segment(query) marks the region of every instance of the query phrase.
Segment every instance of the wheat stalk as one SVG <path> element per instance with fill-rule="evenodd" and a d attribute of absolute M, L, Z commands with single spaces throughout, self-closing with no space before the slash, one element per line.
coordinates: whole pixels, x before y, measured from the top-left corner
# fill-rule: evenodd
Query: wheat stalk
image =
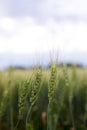
<path fill-rule="evenodd" d="M 73 106 L 72 102 L 73 98 L 73 86 L 70 85 L 70 83 L 68 73 L 66 64 L 63 64 L 63 71 L 65 83 L 66 87 L 70 88 L 69 89 L 69 106 L 71 118 L 73 127 L 75 128 L 75 124 L 73 114 Z"/>
<path fill-rule="evenodd" d="M 6 105 L 8 102 L 9 98 L 8 89 L 6 87 L 3 93 L 1 102 L 0 107 L 0 121 L 3 116 L 7 106 Z"/>
<path fill-rule="evenodd" d="M 36 75 L 35 83 L 32 90 L 30 100 L 30 107 L 27 114 L 26 121 L 26 128 L 27 130 L 28 122 L 32 108 L 34 105 L 37 99 L 40 89 L 42 77 L 42 69 L 38 69 Z"/>
<path fill-rule="evenodd" d="M 48 87 L 48 96 L 49 102 L 50 104 L 53 99 L 55 90 L 56 79 L 57 73 L 57 68 L 56 64 L 52 64 L 54 65 L 51 65 L 51 74 Z"/>
<path fill-rule="evenodd" d="M 50 74 L 50 78 L 48 88 L 48 97 L 49 101 L 47 111 L 47 130 L 50 130 L 48 129 L 52 130 L 54 126 L 55 127 L 55 125 L 52 125 L 52 121 L 53 119 L 54 123 L 56 122 L 55 117 L 56 116 L 55 113 L 50 113 L 53 111 L 52 107 L 54 103 L 56 105 L 54 101 L 54 97 L 56 85 L 57 71 L 57 64 L 51 64 Z M 52 114 L 52 115 L 51 116 L 51 114 Z M 56 128 L 54 128 L 54 129 L 55 129 Z"/>

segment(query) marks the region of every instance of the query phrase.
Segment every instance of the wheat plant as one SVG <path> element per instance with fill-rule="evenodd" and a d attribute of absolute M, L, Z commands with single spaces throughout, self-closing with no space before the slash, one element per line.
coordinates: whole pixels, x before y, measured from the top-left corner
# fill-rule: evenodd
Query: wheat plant
<path fill-rule="evenodd" d="M 70 84 L 68 72 L 66 64 L 64 64 L 63 67 L 64 76 L 65 82 L 65 86 L 68 87 L 69 91 L 69 98 L 68 96 L 69 100 L 69 107 L 71 119 L 72 123 L 73 129 L 75 129 L 75 124 L 73 110 L 73 97 L 74 87 Z"/>
<path fill-rule="evenodd" d="M 48 87 L 48 99 L 49 101 L 47 111 L 47 130 L 53 130 L 54 129 L 55 130 L 56 126 L 57 114 L 56 112 L 58 111 L 54 108 L 57 108 L 57 105 L 54 98 L 56 85 L 57 79 L 57 64 L 55 63 L 53 64 L 51 64 L 50 73 L 50 77 Z"/>
<path fill-rule="evenodd" d="M 30 106 L 27 114 L 26 121 L 26 130 L 30 129 L 28 128 L 29 126 L 29 122 L 28 124 L 29 120 L 29 119 L 32 108 L 34 105 L 37 99 L 40 89 L 42 78 L 42 69 L 38 69 L 36 74 L 34 86 L 33 86 L 30 98 Z"/>

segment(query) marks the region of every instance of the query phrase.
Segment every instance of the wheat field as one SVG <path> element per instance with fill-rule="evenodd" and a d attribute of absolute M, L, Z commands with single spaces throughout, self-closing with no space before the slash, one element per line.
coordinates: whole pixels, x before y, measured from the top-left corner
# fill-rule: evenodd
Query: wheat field
<path fill-rule="evenodd" d="M 57 66 L 59 65 L 53 63 L 50 67 L 51 68 L 45 69 L 40 67 L 36 67 L 32 69 L 20 70 L 22 69 L 13 69 L 5 70 L 0 72 L 0 130 L 87 130 L 87 69 L 77 67 L 74 65 L 67 67 L 65 63 L 63 66 Z"/>

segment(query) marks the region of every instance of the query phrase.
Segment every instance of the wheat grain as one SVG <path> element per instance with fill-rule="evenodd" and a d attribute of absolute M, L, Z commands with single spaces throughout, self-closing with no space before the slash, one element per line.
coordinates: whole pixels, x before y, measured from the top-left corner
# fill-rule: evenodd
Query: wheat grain
<path fill-rule="evenodd" d="M 26 130 L 27 130 L 29 123 L 28 122 L 29 118 L 32 108 L 36 101 L 38 96 L 41 84 L 42 76 L 42 69 L 38 69 L 37 72 L 36 76 L 35 83 L 32 90 L 30 100 L 30 107 L 27 114 L 26 121 Z"/>

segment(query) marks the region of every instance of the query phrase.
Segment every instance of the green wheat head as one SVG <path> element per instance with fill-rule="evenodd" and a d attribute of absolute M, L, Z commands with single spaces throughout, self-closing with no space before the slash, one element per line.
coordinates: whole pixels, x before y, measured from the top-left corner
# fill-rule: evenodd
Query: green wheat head
<path fill-rule="evenodd" d="M 53 100 L 55 89 L 56 82 L 57 72 L 57 65 L 56 64 L 52 64 L 51 67 L 51 71 L 50 69 L 51 73 L 51 74 L 48 87 L 48 95 L 49 103 Z"/>
<path fill-rule="evenodd" d="M 32 108 L 36 101 L 39 93 L 42 79 L 42 69 L 38 68 L 35 79 L 35 82 L 31 92 L 30 101 L 30 107 L 29 107 L 26 119 L 26 130 L 28 130 L 30 125 L 30 122 L 29 121 Z"/>
<path fill-rule="evenodd" d="M 35 80 L 35 83 L 32 90 L 30 100 L 30 106 L 33 106 L 35 103 L 40 89 L 42 77 L 42 70 L 40 69 L 38 69 Z"/>
<path fill-rule="evenodd" d="M 73 128 L 75 128 L 75 124 L 73 112 L 73 102 L 72 104 L 74 93 L 73 95 L 74 89 L 72 85 L 70 85 L 70 83 L 68 73 L 66 64 L 63 65 L 63 70 L 65 82 L 65 86 L 68 87 L 69 91 L 68 99 L 69 97 L 68 102 L 69 100 L 69 107 L 71 119 Z"/>
<path fill-rule="evenodd" d="M 26 100 L 26 96 L 28 88 L 28 82 L 25 81 L 24 83 L 23 81 L 19 87 L 19 92 L 18 90 L 19 94 L 18 92 L 19 96 L 18 94 L 19 98 L 19 104 L 18 102 L 19 108 L 19 115 L 22 115 L 24 113 L 25 107 L 26 103 L 25 105 Z"/>
<path fill-rule="evenodd" d="M 19 107 L 19 115 L 22 114 L 24 114 L 25 109 L 26 111 L 27 105 L 27 97 L 30 91 L 33 81 L 34 75 L 33 77 L 34 72 L 29 79 L 29 80 L 22 81 L 19 87 L 18 93 L 19 99 L 18 105 Z"/>
<path fill-rule="evenodd" d="M 55 130 L 56 126 L 57 116 L 57 112 L 56 114 L 57 110 L 57 105 L 54 99 L 56 85 L 57 73 L 57 64 L 53 64 L 51 65 L 50 74 L 50 78 L 48 88 L 48 99 L 49 101 L 47 111 L 47 130 L 53 130 L 54 129 Z"/>
<path fill-rule="evenodd" d="M 69 78 L 67 68 L 66 64 L 63 64 L 63 72 L 64 82 L 66 87 L 69 87 Z"/>

